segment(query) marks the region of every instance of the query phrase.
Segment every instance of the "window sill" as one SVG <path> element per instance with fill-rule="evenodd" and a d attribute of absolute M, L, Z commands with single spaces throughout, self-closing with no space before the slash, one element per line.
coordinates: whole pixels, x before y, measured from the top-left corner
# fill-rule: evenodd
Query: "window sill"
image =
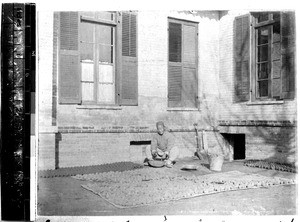
<path fill-rule="evenodd" d="M 199 111 L 199 109 L 197 108 L 188 108 L 178 107 L 176 108 L 167 108 L 167 111 Z"/>
<path fill-rule="evenodd" d="M 285 102 L 281 100 L 282 101 L 258 101 L 248 102 L 245 104 L 249 106 L 254 105 L 275 105 L 282 104 Z"/>
<path fill-rule="evenodd" d="M 99 105 L 101 106 L 93 105 L 80 105 L 75 108 L 77 109 L 81 109 L 96 110 L 122 110 L 122 107 L 120 106 L 111 106 Z"/>

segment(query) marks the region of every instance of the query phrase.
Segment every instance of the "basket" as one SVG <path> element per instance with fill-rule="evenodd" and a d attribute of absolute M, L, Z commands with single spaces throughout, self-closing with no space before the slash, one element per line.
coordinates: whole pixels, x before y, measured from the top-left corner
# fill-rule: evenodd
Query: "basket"
<path fill-rule="evenodd" d="M 165 166 L 165 162 L 160 160 L 152 160 L 148 161 L 149 166 L 157 168 L 160 168 Z"/>

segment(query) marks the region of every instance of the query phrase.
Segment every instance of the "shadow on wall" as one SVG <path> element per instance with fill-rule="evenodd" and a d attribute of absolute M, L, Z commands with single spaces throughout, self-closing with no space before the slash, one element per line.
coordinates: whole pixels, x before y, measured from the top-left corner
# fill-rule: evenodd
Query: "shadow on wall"
<path fill-rule="evenodd" d="M 296 155 L 296 127 L 290 126 L 273 126 L 270 124 L 264 124 L 266 125 L 254 126 L 234 126 L 234 128 L 239 128 L 241 132 L 245 134 L 246 138 L 246 154 L 257 159 L 266 159 L 271 161 L 284 162 L 286 163 L 297 162 Z M 251 119 L 247 119 L 242 115 L 236 114 L 232 108 L 232 105 L 239 105 L 243 108 L 243 102 L 235 102 L 234 96 L 230 99 L 234 102 L 224 102 L 221 96 L 219 96 L 219 110 L 225 110 L 229 113 L 230 119 L 239 120 L 264 120 L 263 118 L 271 114 L 272 113 L 266 113 L 266 107 L 258 106 L 252 108 Z M 233 77 L 230 81 L 223 80 L 222 83 L 230 92 L 235 92 L 235 87 L 234 74 Z M 289 116 L 287 114 L 287 110 L 283 110 L 278 119 L 274 119 L 274 121 L 285 121 L 289 119 Z M 232 47 L 232 55 L 234 55 L 234 47 Z M 222 95 L 223 95 L 219 87 L 219 95 Z M 234 33 L 234 26 L 231 32 Z M 232 45 L 234 46 L 234 39 L 233 40 Z M 207 109 L 211 109 L 208 105 Z M 241 47 L 244 48 L 245 44 Z M 234 61 L 233 57 L 231 61 Z M 233 72 L 235 69 L 233 66 Z M 220 77 L 220 81 L 222 80 Z M 281 104 L 277 105 L 280 106 Z M 209 116 L 208 119 L 209 122 Z"/>
<path fill-rule="evenodd" d="M 232 128 L 234 133 L 229 132 L 225 134 L 217 133 L 212 134 L 219 148 L 219 152 L 224 154 L 228 152 L 228 147 L 226 147 L 226 141 L 230 143 L 229 137 L 241 135 L 245 135 L 244 141 L 246 158 L 262 159 L 279 162 L 290 163 L 297 162 L 296 139 L 296 127 L 291 125 L 286 126 L 282 126 L 267 124 L 255 126 L 256 125 L 228 126 Z M 246 119 L 246 117 L 235 112 L 232 106 L 240 105 L 243 109 L 243 103 L 231 102 L 235 99 L 229 100 L 222 99 L 223 89 L 221 93 L 220 89 L 225 87 L 226 91 L 235 92 L 234 77 L 230 81 L 222 80 L 221 76 L 220 79 L 224 87 L 218 87 L 218 89 L 216 101 L 212 98 L 203 94 L 201 100 L 201 114 L 202 120 L 198 124 L 201 128 L 201 125 L 207 125 L 214 129 L 218 127 L 219 112 L 226 110 L 232 120 L 249 121 L 255 120 L 264 121 L 266 116 L 271 115 L 261 106 L 257 106 L 257 108 L 252 107 L 251 119 Z M 287 121 L 289 117 L 284 109 L 279 117 L 273 121 Z M 220 12 L 221 17 L 227 14 L 227 12 Z M 241 144 L 234 144 L 237 146 L 244 146 Z M 241 48 L 246 48 L 245 43 Z M 229 61 L 235 61 L 232 57 Z M 238 140 L 243 141 L 242 136 Z M 233 149 L 238 149 L 241 147 L 236 147 Z M 232 44 L 234 47 L 234 38 Z M 234 34 L 234 26 L 232 32 Z M 231 54 L 234 55 L 234 50 Z"/>
<path fill-rule="evenodd" d="M 219 147 L 219 152 L 226 156 L 230 154 L 228 143 L 232 145 L 235 152 L 241 152 L 238 154 L 235 153 L 234 159 L 241 159 L 241 156 L 235 156 L 238 155 L 243 155 L 244 151 L 246 159 L 263 159 L 277 162 L 288 163 L 293 163 L 297 162 L 296 139 L 296 127 L 292 125 L 282 126 L 274 125 L 273 127 L 267 120 L 265 125 L 260 125 L 256 126 L 252 125 L 230 126 L 231 130 L 229 132 L 225 131 L 218 132 L 218 125 L 216 122 L 217 116 L 214 110 L 227 110 L 230 114 L 231 119 L 241 121 L 250 121 L 232 110 L 232 103 L 222 103 L 221 98 L 218 109 L 215 105 L 211 104 L 203 99 L 202 106 L 205 110 L 206 115 L 203 116 L 203 120 L 206 124 L 210 125 L 212 129 L 217 129 L 215 132 L 208 135 L 213 135 L 214 139 Z M 256 120 L 261 121 L 266 114 L 262 115 L 262 112 L 252 113 L 251 120 Z M 280 119 L 276 119 L 273 121 L 286 121 L 289 117 L 282 112 Z M 245 135 L 244 144 L 241 143 L 242 139 L 241 135 Z M 211 138 L 208 142 L 212 142 Z M 258 107 L 259 110 L 262 107 Z"/>

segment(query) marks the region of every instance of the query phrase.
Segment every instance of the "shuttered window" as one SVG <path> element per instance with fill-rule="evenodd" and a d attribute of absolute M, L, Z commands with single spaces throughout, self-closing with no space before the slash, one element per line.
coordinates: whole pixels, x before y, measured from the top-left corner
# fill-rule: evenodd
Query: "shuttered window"
<path fill-rule="evenodd" d="M 184 21 L 173 19 L 169 19 L 169 48 L 168 55 L 169 59 L 168 66 L 168 107 L 182 107 L 193 108 L 197 107 L 198 90 L 197 65 L 197 49 L 198 45 L 197 36 L 198 29 L 197 28 L 197 23 Z"/>
<path fill-rule="evenodd" d="M 294 60 L 295 48 L 295 39 L 294 35 L 295 29 L 295 17 L 294 12 L 260 12 L 258 13 L 252 13 L 252 28 L 250 28 L 250 16 L 248 15 L 237 17 L 235 20 L 235 102 L 241 102 L 250 100 L 250 94 L 252 101 L 257 100 L 270 100 L 293 99 L 295 92 L 295 64 Z M 250 63 L 250 53 L 249 49 L 251 49 L 252 54 Z M 250 29 L 252 32 L 250 42 Z M 250 71 L 250 66 L 251 64 L 251 74 Z"/>
<path fill-rule="evenodd" d="M 255 85 L 256 83 L 255 95 L 252 96 L 258 99 L 282 99 L 293 98 L 294 90 L 294 49 L 294 17 L 293 13 L 287 12 L 266 12 L 264 13 L 259 13 L 253 14 L 254 19 L 255 47 L 253 50 L 255 53 Z"/>
<path fill-rule="evenodd" d="M 60 44 L 59 53 L 59 90 L 59 99 L 60 103 L 81 103 L 80 80 L 80 70 L 79 63 L 80 59 L 79 46 L 79 17 L 78 13 L 74 12 L 60 12 L 60 25 L 59 40 Z"/>
<path fill-rule="evenodd" d="M 235 101 L 237 102 L 248 101 L 250 97 L 249 95 L 250 85 L 250 68 L 249 70 L 250 62 L 249 64 L 250 58 L 250 53 L 249 49 L 250 39 L 250 25 L 249 14 L 244 16 L 240 16 L 235 19 L 235 36 L 234 40 L 235 54 L 235 86 L 234 84 L 235 90 Z"/>
<path fill-rule="evenodd" d="M 282 82 L 281 86 L 282 92 L 281 90 L 280 98 L 285 99 L 293 99 L 295 96 L 295 57 L 296 51 L 295 40 L 296 42 L 295 35 L 295 12 L 282 12 L 280 20 L 281 24 L 280 31 L 281 29 L 281 76 Z"/>
<path fill-rule="evenodd" d="M 119 99 L 121 105 L 138 105 L 138 80 L 137 57 L 137 34 L 136 36 L 137 28 L 137 14 L 123 12 L 122 17 L 122 67 L 122 76 L 119 77 L 122 83 L 120 86 L 120 92 Z"/>
<path fill-rule="evenodd" d="M 59 99 L 60 103 L 82 104 L 125 105 L 137 105 L 137 22 L 137 18 L 134 13 L 124 12 L 120 13 L 108 12 L 60 12 L 60 32 L 59 36 L 60 46 L 59 53 L 60 57 L 59 62 Z"/>

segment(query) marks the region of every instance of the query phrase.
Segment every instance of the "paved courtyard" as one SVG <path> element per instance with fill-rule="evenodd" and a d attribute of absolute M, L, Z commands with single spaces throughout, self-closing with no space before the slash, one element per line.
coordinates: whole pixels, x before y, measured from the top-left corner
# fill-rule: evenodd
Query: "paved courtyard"
<path fill-rule="evenodd" d="M 263 188 L 232 191 L 218 193 L 206 195 L 159 204 L 122 209 L 115 207 L 90 191 L 84 189 L 80 186 L 90 182 L 75 179 L 71 177 L 56 177 L 54 178 L 39 178 L 38 185 L 38 203 L 37 208 L 39 216 L 94 216 L 143 215 L 293 215 L 297 214 L 297 185 L 286 185 Z M 279 177 L 291 179 L 297 179 L 297 174 L 293 173 L 262 169 L 243 166 L 243 161 L 224 162 L 222 171 L 226 172 L 235 170 L 246 173 L 252 173 L 270 177 Z M 186 164 L 193 164 L 201 166 L 201 161 L 193 158 L 186 158 L 178 161 L 173 168 L 161 168 L 162 171 L 167 171 L 183 175 L 190 174 L 201 175 L 213 173 L 207 168 L 208 166 L 202 163 L 205 167 L 201 167 L 196 171 L 182 171 L 181 168 Z"/>

